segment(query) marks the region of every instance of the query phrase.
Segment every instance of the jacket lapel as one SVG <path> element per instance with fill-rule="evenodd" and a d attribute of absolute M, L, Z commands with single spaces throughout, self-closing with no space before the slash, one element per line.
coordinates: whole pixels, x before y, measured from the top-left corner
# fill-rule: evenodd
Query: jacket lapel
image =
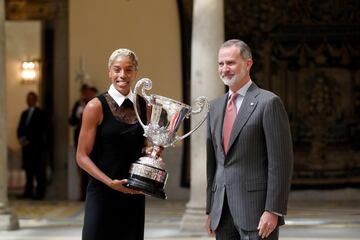
<path fill-rule="evenodd" d="M 220 127 L 215 128 L 217 129 L 215 135 L 218 142 L 217 144 L 223 148 L 223 126 L 224 116 L 226 108 L 228 96 L 228 94 L 226 94 L 222 97 L 221 97 L 218 103 L 218 106 L 214 108 L 217 109 L 216 115 L 216 119 L 218 119 L 217 123 L 218 122 L 220 126 Z"/>
<path fill-rule="evenodd" d="M 246 123 L 253 112 L 257 105 L 258 101 L 256 98 L 259 93 L 259 90 L 257 86 L 253 83 L 252 84 L 249 88 L 244 98 L 241 106 L 239 110 L 233 126 L 233 128 L 230 136 L 228 148 L 230 149 L 232 146 L 236 138 L 240 133 Z"/>

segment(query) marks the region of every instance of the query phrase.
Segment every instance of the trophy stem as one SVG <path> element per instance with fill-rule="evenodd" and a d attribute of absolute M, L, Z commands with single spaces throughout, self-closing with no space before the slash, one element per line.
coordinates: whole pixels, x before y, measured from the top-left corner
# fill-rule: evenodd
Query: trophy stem
<path fill-rule="evenodd" d="M 161 161 L 158 156 L 159 152 L 162 150 L 160 146 L 154 145 L 152 149 L 151 155 L 150 153 L 151 158 L 155 159 L 159 159 Z"/>

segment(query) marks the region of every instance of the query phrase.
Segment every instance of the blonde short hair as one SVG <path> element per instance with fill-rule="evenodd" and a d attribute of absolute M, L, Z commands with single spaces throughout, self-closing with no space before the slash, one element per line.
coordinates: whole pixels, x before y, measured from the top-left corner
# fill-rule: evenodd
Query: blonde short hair
<path fill-rule="evenodd" d="M 108 63 L 108 67 L 110 70 L 110 68 L 113 63 L 117 58 L 125 56 L 130 58 L 132 61 L 134 65 L 136 70 L 138 69 L 138 59 L 135 53 L 132 51 L 128 49 L 124 48 L 121 48 L 116 50 L 110 55 Z"/>

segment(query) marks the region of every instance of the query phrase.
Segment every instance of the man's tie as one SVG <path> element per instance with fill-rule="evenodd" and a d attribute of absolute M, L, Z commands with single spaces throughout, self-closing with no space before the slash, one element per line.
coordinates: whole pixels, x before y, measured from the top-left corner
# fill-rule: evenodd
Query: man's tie
<path fill-rule="evenodd" d="M 235 101 L 237 96 L 238 96 L 238 93 L 233 93 L 230 98 L 227 105 L 225 113 L 223 128 L 223 143 L 225 154 L 227 154 L 228 149 L 228 145 L 232 129 L 233 125 L 234 122 L 237 114 L 237 110 Z"/>

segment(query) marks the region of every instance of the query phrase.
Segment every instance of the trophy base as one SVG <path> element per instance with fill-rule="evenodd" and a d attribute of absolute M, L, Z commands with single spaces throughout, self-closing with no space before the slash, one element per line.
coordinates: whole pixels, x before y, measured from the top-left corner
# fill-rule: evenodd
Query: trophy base
<path fill-rule="evenodd" d="M 133 163 L 129 171 L 128 183 L 126 187 L 136 190 L 142 191 L 144 193 L 151 196 L 162 199 L 166 199 L 167 197 L 164 191 L 164 189 L 168 175 L 165 169 L 162 168 L 162 162 L 152 157 L 145 156 L 140 158 L 139 160 Z"/>
<path fill-rule="evenodd" d="M 137 190 L 142 192 L 153 197 L 159 198 L 162 199 L 167 199 L 166 193 L 165 193 L 163 189 L 160 189 L 147 181 L 147 182 L 132 178 L 128 180 L 128 184 L 125 186 L 131 189 Z"/>

